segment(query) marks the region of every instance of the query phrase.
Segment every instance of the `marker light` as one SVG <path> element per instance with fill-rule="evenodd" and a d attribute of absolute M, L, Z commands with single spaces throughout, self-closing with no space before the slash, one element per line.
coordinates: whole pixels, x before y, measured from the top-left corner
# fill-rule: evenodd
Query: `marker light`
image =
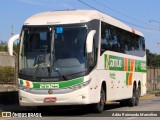
<path fill-rule="evenodd" d="M 32 89 L 28 87 L 21 85 L 20 84 L 18 88 L 21 90 L 22 90 L 26 92 L 30 92 Z"/>

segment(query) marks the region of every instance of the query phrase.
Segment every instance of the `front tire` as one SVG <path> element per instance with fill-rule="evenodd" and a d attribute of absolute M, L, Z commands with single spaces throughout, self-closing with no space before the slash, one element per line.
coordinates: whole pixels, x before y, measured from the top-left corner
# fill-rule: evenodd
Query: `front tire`
<path fill-rule="evenodd" d="M 94 110 L 96 113 L 100 113 L 103 112 L 105 104 L 106 97 L 105 96 L 105 92 L 103 88 L 101 88 L 100 99 L 100 101 L 96 104 L 94 104 Z"/>

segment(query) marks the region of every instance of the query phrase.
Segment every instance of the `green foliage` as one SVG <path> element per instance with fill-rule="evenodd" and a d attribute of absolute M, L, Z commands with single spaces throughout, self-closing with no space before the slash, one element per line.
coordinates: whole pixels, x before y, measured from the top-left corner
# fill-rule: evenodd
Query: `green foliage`
<path fill-rule="evenodd" d="M 15 68 L 13 67 L 0 67 L 0 82 L 6 83 L 7 82 L 14 82 L 15 78 L 14 79 L 15 74 L 14 76 L 15 72 Z"/>
<path fill-rule="evenodd" d="M 7 43 L 2 41 L 0 41 L 0 52 L 6 52 L 7 50 Z"/>
<path fill-rule="evenodd" d="M 8 49 L 7 42 L 0 41 L 0 52 L 7 52 Z M 13 49 L 17 54 L 18 52 L 18 45 L 17 44 L 13 44 Z"/>
<path fill-rule="evenodd" d="M 7 50 L 7 46 L 5 44 L 4 46 L 0 46 L 0 52 L 6 52 Z"/>
<path fill-rule="evenodd" d="M 146 51 L 147 57 L 147 62 L 148 66 L 153 67 L 160 67 L 160 55 L 158 55 L 154 53 L 154 54 L 150 52 L 151 51 L 147 49 Z"/>
<path fill-rule="evenodd" d="M 13 44 L 13 50 L 16 51 L 14 52 L 18 54 L 18 44 Z"/>

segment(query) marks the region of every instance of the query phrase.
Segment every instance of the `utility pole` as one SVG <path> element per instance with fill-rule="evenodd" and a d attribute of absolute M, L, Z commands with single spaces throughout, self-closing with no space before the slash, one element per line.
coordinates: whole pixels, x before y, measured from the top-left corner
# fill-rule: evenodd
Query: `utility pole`
<path fill-rule="evenodd" d="M 15 72 L 14 79 L 15 77 L 14 83 L 16 87 L 18 83 L 17 79 L 18 81 L 18 57 L 17 59 L 18 56 L 14 50 L 13 51 L 15 55 Z M 12 23 L 11 28 L 11 34 L 10 32 L 12 38 L 13 35 L 14 37 L 14 25 Z"/>
<path fill-rule="evenodd" d="M 12 23 L 11 28 L 11 38 L 14 34 L 14 27 Z"/>

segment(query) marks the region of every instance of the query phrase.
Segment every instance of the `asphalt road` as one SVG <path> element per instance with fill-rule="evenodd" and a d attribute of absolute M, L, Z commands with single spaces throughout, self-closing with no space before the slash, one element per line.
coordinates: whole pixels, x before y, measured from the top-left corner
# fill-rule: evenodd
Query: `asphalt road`
<path fill-rule="evenodd" d="M 43 117 L 39 118 L 40 117 L 29 118 L 29 120 L 30 119 L 39 120 L 48 120 L 52 119 L 57 120 L 73 120 L 71 119 L 81 120 L 86 119 L 93 120 L 91 119 L 96 120 L 102 119 L 100 120 L 113 119 L 122 119 L 120 120 L 129 119 L 140 120 L 142 119 L 147 120 L 145 119 L 151 120 L 149 119 L 159 120 L 159 118 L 157 117 L 153 117 L 157 115 L 160 116 L 160 97 L 155 97 L 153 98 L 141 99 L 139 106 L 133 107 L 121 107 L 119 104 L 115 103 L 110 103 L 105 106 L 105 108 L 104 112 L 99 114 L 95 113 L 92 113 L 92 111 L 87 109 L 84 107 L 75 108 L 71 107 L 67 108 L 46 108 L 41 111 L 42 110 L 37 110 L 36 108 L 32 108 L 20 107 L 17 105 L 0 105 L 0 111 L 2 112 L 6 111 L 7 112 L 12 112 L 12 114 L 15 113 L 14 116 L 18 115 L 17 113 L 23 114 L 24 116 L 29 113 L 40 113 L 39 116 L 41 115 Z M 28 119 L 19 117 L 17 118 L 4 118 L 8 120 L 13 119 L 19 120 L 22 119 Z M 143 116 L 146 115 L 150 116 L 151 115 L 152 117 L 145 117 Z M 140 115 L 144 117 L 140 117 L 139 118 Z M 126 117 L 123 116 L 125 115 Z"/>

